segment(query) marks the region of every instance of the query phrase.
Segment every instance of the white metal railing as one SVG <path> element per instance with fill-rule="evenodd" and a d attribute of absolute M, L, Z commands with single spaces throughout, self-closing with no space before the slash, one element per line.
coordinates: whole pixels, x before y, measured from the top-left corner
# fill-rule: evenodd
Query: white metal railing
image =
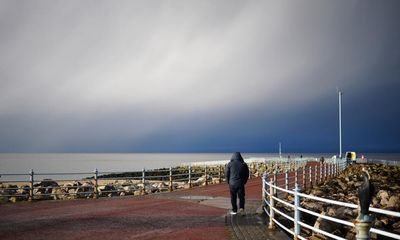
<path fill-rule="evenodd" d="M 225 181 L 225 165 L 220 162 L 206 162 L 210 164 L 179 166 L 174 168 L 148 169 L 142 169 L 142 171 L 119 172 L 105 171 L 99 171 L 96 169 L 92 172 L 36 172 L 30 169 L 29 173 L 0 173 L 0 196 L 3 202 L 6 197 L 10 201 L 39 200 L 73 198 L 95 198 L 107 196 L 122 195 L 141 195 L 164 191 L 171 191 L 182 188 L 189 188 L 200 185 L 206 185 Z M 271 169 L 275 169 L 275 159 L 264 159 L 254 158 L 252 159 L 246 159 L 251 173 L 250 176 L 260 176 L 265 170 L 272 171 Z"/>
<path fill-rule="evenodd" d="M 65 198 L 96 198 L 105 196 L 122 194 L 141 195 L 155 192 L 170 191 L 181 188 L 190 188 L 194 186 L 225 182 L 224 165 L 207 166 L 195 167 L 189 166 L 185 168 L 181 167 L 147 170 L 128 172 L 101 172 L 96 169 L 92 172 L 79 172 L 37 173 L 32 170 L 25 174 L 19 173 L 12 173 L 0 174 L 0 197 L 7 198 L 11 201 L 33 200 L 60 199 L 60 194 Z M 254 172 L 256 169 L 250 169 Z M 51 179 L 46 178 L 51 176 Z M 135 194 L 135 191 L 140 191 Z"/>
<path fill-rule="evenodd" d="M 301 183 L 299 183 L 299 174 L 285 172 L 284 177 L 284 184 L 279 184 L 277 174 L 269 176 L 264 172 L 262 183 L 262 190 L 264 209 L 269 218 L 269 228 L 274 228 L 275 224 L 291 234 L 294 238 L 303 239 L 307 239 L 299 234 L 301 227 L 307 228 L 315 232 L 326 236 L 333 239 L 346 240 L 344 238 L 314 227 L 300 220 L 301 212 L 305 213 L 349 227 L 355 227 L 354 223 L 331 216 L 323 215 L 305 208 L 300 205 L 300 198 L 310 199 L 316 201 L 348 208 L 357 209 L 358 207 L 356 204 L 343 202 L 324 198 L 306 194 L 300 192 L 300 186 L 306 189 L 307 175 L 310 181 L 308 186 L 312 186 L 313 183 L 317 184 L 323 179 L 336 176 L 346 168 L 346 160 L 338 160 L 335 162 L 329 162 L 323 165 L 308 166 L 309 174 L 304 173 L 304 167 L 301 179 Z M 371 228 L 369 232 L 395 239 L 400 239 L 400 235 L 379 229 Z M 391 211 L 369 207 L 370 212 L 382 214 L 394 217 L 400 217 L 400 212 Z M 286 226 L 275 218 L 275 212 L 293 223 L 293 230 L 288 226 Z M 276 207 L 275 202 L 278 202 L 293 209 L 293 216 L 282 211 Z M 295 202 L 291 203 L 284 200 L 279 193 L 291 194 Z M 290 176 L 295 177 L 293 190 L 289 190 L 290 186 L 290 182 L 288 179 Z"/>

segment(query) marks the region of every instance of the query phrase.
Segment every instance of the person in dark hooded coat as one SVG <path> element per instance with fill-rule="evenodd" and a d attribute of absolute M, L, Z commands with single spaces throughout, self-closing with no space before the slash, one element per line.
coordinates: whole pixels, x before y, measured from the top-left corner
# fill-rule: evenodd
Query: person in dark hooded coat
<path fill-rule="evenodd" d="M 226 168 L 225 173 L 226 178 L 229 185 L 230 192 L 231 198 L 232 210 L 231 214 L 236 214 L 238 209 L 237 208 L 237 197 L 239 197 L 239 206 L 241 211 L 244 211 L 245 203 L 245 185 L 249 177 L 249 169 L 247 165 L 244 161 L 240 153 L 239 152 L 235 152 L 232 157 Z"/>

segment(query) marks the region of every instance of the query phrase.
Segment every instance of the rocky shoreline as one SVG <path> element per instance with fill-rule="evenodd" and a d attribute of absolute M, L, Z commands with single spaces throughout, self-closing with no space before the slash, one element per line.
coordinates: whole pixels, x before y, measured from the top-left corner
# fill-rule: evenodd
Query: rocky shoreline
<path fill-rule="evenodd" d="M 372 165 L 366 165 L 370 174 L 372 183 L 375 187 L 375 195 L 372 200 L 372 207 L 394 211 L 400 211 L 400 166 Z M 349 165 L 348 168 L 335 178 L 326 181 L 311 188 L 301 191 L 311 195 L 344 202 L 358 204 L 358 198 L 357 191 L 362 182 L 360 176 L 362 165 Z M 355 220 L 358 214 L 358 210 L 320 202 L 308 199 L 302 199 L 301 204 L 302 207 L 325 215 L 330 216 L 351 222 Z M 338 224 L 306 213 L 302 213 L 302 221 L 317 228 L 347 239 L 355 239 L 355 233 L 353 228 Z M 398 218 L 380 214 L 373 214 L 376 220 L 373 223 L 373 227 L 379 229 L 395 233 L 400 235 L 400 219 Z M 308 229 L 302 227 L 302 234 L 312 236 L 308 239 L 329 239 L 321 234 L 313 233 Z M 293 214 L 293 209 L 278 202 L 277 207 L 289 214 Z M 380 235 L 371 234 L 372 239 L 390 239 Z M 283 221 L 290 227 L 291 222 L 287 222 L 284 218 L 279 219 Z M 293 198 L 289 195 L 288 200 L 293 203 Z"/>
<path fill-rule="evenodd" d="M 97 188 L 95 177 L 90 177 L 74 181 L 59 181 L 52 179 L 45 179 L 39 182 L 34 182 L 32 195 L 29 182 L 0 182 L 0 203 L 14 202 L 33 200 L 67 200 L 81 198 L 89 198 L 108 197 L 132 195 L 138 196 L 167 191 L 171 191 L 210 184 L 216 184 L 225 181 L 224 175 L 225 165 L 207 165 L 207 169 L 203 166 L 191 166 L 191 180 L 190 184 L 188 180 L 189 166 L 180 166 L 171 169 L 172 176 L 170 180 L 170 168 L 164 168 L 149 170 L 145 170 L 145 178 L 143 182 L 143 172 L 141 171 L 118 173 L 114 173 L 98 175 L 97 180 Z M 248 163 L 251 175 L 251 177 L 261 177 L 265 171 L 270 174 L 277 170 L 279 172 L 290 171 L 303 166 L 298 163 L 287 163 L 283 161 L 279 163 L 271 161 L 266 163 L 254 162 Z"/>
<path fill-rule="evenodd" d="M 142 179 L 142 172 L 131 172 L 112 174 L 99 175 L 97 181 L 97 188 L 96 185 L 96 180 L 92 177 L 76 181 L 58 181 L 50 179 L 45 179 L 34 184 L 33 195 L 32 199 L 29 199 L 30 193 L 30 187 L 28 182 L 16 184 L 6 184 L 0 183 L 0 203 L 33 200 L 67 200 L 81 198 L 88 198 L 107 197 L 133 195 L 138 196 L 154 193 L 188 188 L 193 186 L 200 186 L 206 184 L 206 176 L 197 170 L 200 169 L 195 169 L 191 176 L 196 180 L 192 181 L 190 187 L 188 181 L 179 180 L 186 171 L 180 168 L 175 168 L 172 172 L 172 185 L 169 179 L 169 169 L 158 169 L 151 172 L 146 172 L 145 180 Z M 214 184 L 219 182 L 221 178 L 217 178 L 207 175 L 207 184 Z"/>
<path fill-rule="evenodd" d="M 146 170 L 144 180 L 142 171 L 104 174 L 97 177 L 97 188 L 95 177 L 90 177 L 75 181 L 60 181 L 49 179 L 34 183 L 33 187 L 33 196 L 30 200 L 31 191 L 29 182 L 8 182 L 0 183 L 0 203 L 13 202 L 32 200 L 67 200 L 81 198 L 91 198 L 121 196 L 132 195 L 137 196 L 167 191 L 171 191 L 210 184 L 216 184 L 225 181 L 224 176 L 225 165 L 207 166 L 206 170 L 204 166 L 197 166 L 191 167 L 191 182 L 188 181 L 188 166 L 182 166 L 171 169 L 172 176 L 170 180 L 170 168 L 165 168 L 150 170 Z M 254 163 L 248 163 L 252 177 L 260 177 L 264 171 L 272 172 L 275 168 L 274 164 Z M 294 164 L 289 167 L 294 168 Z"/>

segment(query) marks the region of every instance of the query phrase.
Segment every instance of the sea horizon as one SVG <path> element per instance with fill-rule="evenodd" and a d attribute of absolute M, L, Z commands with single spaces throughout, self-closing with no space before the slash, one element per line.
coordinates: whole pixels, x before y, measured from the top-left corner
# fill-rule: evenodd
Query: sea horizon
<path fill-rule="evenodd" d="M 100 171 L 113 171 L 117 172 L 126 171 L 136 171 L 144 168 L 149 169 L 178 166 L 184 163 L 210 161 L 229 160 L 232 154 L 227 152 L 211 153 L 195 153 L 197 152 L 187 153 L 180 152 L 174 153 L 170 152 L 164 153 L 112 153 L 107 153 L 0 153 L 0 174 L 13 173 L 25 173 L 33 169 L 37 172 L 89 172 L 97 169 Z M 359 158 L 362 155 L 368 158 L 372 159 L 395 160 L 400 161 L 400 153 L 358 153 Z M 316 152 L 314 153 L 281 153 L 283 158 L 289 157 L 294 158 L 302 156 L 306 158 L 316 158 L 321 157 L 330 158 L 338 153 L 326 153 Z M 243 158 L 260 158 L 279 157 L 279 153 L 250 153 L 242 152 Z"/>

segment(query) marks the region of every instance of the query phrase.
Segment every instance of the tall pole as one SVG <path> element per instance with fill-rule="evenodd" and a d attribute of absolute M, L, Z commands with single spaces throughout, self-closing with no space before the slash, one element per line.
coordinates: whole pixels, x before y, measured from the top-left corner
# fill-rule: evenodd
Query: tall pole
<path fill-rule="evenodd" d="M 281 159 L 281 142 L 279 142 L 279 156 Z"/>
<path fill-rule="evenodd" d="M 342 158 L 342 125 L 341 121 L 342 116 L 340 115 L 342 115 L 341 111 L 342 113 L 341 99 L 342 93 L 340 89 L 338 89 L 339 105 L 339 146 L 340 150 L 339 154 L 339 158 Z"/>

